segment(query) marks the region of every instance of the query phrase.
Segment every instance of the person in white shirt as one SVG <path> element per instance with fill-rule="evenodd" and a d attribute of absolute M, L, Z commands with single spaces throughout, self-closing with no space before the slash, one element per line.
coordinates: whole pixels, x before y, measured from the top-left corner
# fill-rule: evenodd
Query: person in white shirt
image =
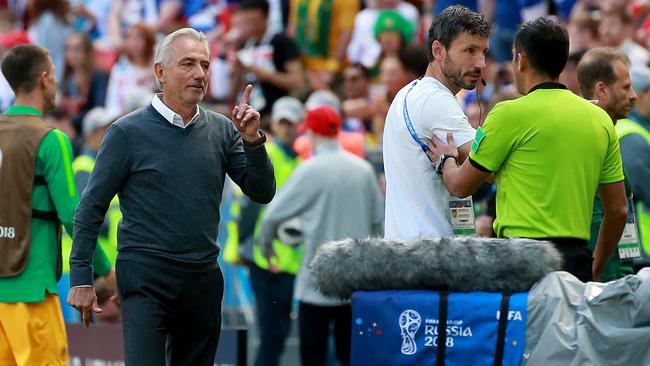
<path fill-rule="evenodd" d="M 150 92 L 154 92 L 156 88 L 155 80 L 150 72 L 153 67 L 153 58 L 156 41 L 156 35 L 153 28 L 143 23 L 138 23 L 130 27 L 124 45 L 124 54 L 116 64 L 112 67 L 106 94 L 105 106 L 112 115 L 121 116 L 126 113 L 129 102 L 128 98 L 134 95 Z"/>
<path fill-rule="evenodd" d="M 394 99 L 387 114 L 383 140 L 383 150 L 386 181 L 385 238 L 390 239 L 449 236 L 453 233 L 450 221 L 450 195 L 423 150 L 427 148 L 425 140 L 435 135 L 444 137 L 448 132 L 453 134 L 455 143 L 459 148 L 459 163 L 467 157 L 475 133 L 455 96 L 462 89 L 474 89 L 480 80 L 486 57 L 490 27 L 482 15 L 460 6 L 452 6 L 440 13 L 430 25 L 428 51 L 429 63 L 425 76 L 410 83 L 400 90 Z"/>

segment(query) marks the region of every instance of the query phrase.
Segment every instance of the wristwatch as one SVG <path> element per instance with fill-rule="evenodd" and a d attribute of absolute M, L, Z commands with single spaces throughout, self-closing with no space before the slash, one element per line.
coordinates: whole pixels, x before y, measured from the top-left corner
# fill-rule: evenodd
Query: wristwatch
<path fill-rule="evenodd" d="M 451 154 L 443 154 L 445 153 L 441 154 L 436 162 L 435 166 L 435 170 L 437 174 L 442 176 L 443 172 L 442 170 L 447 159 L 452 158 L 455 162 L 457 157 Z"/>
<path fill-rule="evenodd" d="M 267 139 L 265 133 L 261 130 L 257 130 L 260 135 L 260 137 L 254 141 L 248 142 L 242 138 L 243 144 L 244 146 L 249 147 L 254 147 L 259 146 L 266 142 Z"/>

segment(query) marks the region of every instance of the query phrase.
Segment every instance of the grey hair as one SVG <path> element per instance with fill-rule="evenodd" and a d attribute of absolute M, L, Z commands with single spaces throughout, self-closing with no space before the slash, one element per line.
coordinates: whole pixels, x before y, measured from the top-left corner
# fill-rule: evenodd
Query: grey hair
<path fill-rule="evenodd" d="M 208 53 L 208 57 L 210 54 L 210 49 L 208 40 L 205 34 L 192 28 L 181 28 L 167 35 L 159 45 L 156 51 L 154 64 L 159 64 L 168 68 L 170 60 L 171 46 L 175 40 L 182 37 L 186 37 L 203 43 Z M 162 85 L 156 73 L 154 73 L 157 85 L 160 90 L 162 90 Z"/>

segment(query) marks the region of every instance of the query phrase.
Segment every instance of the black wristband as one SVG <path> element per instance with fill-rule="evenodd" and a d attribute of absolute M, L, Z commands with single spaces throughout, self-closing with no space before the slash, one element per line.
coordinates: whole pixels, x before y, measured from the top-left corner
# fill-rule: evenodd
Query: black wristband
<path fill-rule="evenodd" d="M 455 160 L 453 161 L 457 161 L 457 160 L 456 156 L 449 154 L 442 154 L 439 158 L 439 163 L 437 167 L 436 168 L 436 173 L 441 176 L 443 175 L 443 171 L 444 165 L 447 159 L 452 158 Z"/>
<path fill-rule="evenodd" d="M 267 139 L 265 133 L 261 130 L 259 130 L 260 137 L 252 142 L 248 142 L 242 138 L 243 144 L 244 146 L 249 147 L 254 147 L 259 146 L 266 142 Z"/>

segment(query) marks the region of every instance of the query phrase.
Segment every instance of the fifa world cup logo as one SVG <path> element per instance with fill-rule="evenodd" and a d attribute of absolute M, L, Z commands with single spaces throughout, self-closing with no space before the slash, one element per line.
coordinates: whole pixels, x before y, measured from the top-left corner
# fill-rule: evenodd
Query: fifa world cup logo
<path fill-rule="evenodd" d="M 401 353 L 405 355 L 414 355 L 417 351 L 417 346 L 415 340 L 415 336 L 421 324 L 421 317 L 417 311 L 411 310 L 404 310 L 399 317 L 399 324 L 401 331 L 402 340 Z"/>

